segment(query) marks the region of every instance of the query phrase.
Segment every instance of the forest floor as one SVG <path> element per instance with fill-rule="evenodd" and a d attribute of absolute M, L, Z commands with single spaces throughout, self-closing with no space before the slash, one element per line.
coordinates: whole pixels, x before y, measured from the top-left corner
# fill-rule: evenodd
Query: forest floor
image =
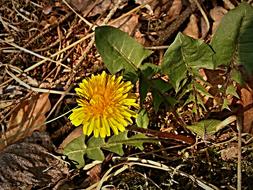
<path fill-rule="evenodd" d="M 132 1 L 122 0 L 118 1 L 112 0 L 64 0 L 60 1 L 50 0 L 0 0 L 0 7 L 0 168 L 0 189 L 134 189 L 237 189 L 242 183 L 242 189 L 253 189 L 253 140 L 251 128 L 253 109 L 249 109 L 243 113 L 241 106 L 251 105 L 253 101 L 251 90 L 238 87 L 240 98 L 230 100 L 230 109 L 214 110 L 215 103 L 205 103 L 208 109 L 216 112 L 205 113 L 204 118 L 222 120 L 229 119 L 226 127 L 214 134 L 208 135 L 203 138 L 197 135 L 192 131 L 187 130 L 176 121 L 172 113 L 161 109 L 156 113 L 152 106 L 152 98 L 149 93 L 144 104 L 148 113 L 149 121 L 148 129 L 139 132 L 160 139 L 159 143 L 145 143 L 142 151 L 128 146 L 124 147 L 124 156 L 120 157 L 107 151 L 103 162 L 84 158 L 86 166 L 77 169 L 75 162 L 64 156 L 62 150 L 68 142 L 81 134 L 82 130 L 78 129 L 72 125 L 68 117 L 72 110 L 76 105 L 76 95 L 74 89 L 83 79 L 99 73 L 106 69 L 94 43 L 94 30 L 97 26 L 110 25 L 120 29 L 128 34 L 145 47 L 154 51 L 150 59 L 154 64 L 159 65 L 166 50 L 179 32 L 196 39 L 200 39 L 209 43 L 223 16 L 229 11 L 238 6 L 240 2 L 233 0 L 217 0 L 213 1 L 201 0 L 186 1 L 182 0 L 140 0 Z M 177 110 L 180 118 L 184 123 L 191 124 L 197 121 L 189 110 Z M 214 84 L 221 83 L 218 71 L 199 71 L 207 77 L 207 82 Z M 189 139 L 189 143 L 169 138 L 159 138 L 165 133 L 182 134 Z M 241 122 L 242 128 L 239 138 L 237 129 Z M 239 111 L 243 117 L 242 122 L 236 115 Z M 217 97 L 216 104 L 220 104 Z"/>

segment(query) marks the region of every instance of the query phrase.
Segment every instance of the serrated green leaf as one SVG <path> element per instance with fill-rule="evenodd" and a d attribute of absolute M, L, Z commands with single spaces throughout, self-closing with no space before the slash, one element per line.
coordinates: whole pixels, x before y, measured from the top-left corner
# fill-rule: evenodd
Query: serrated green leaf
<path fill-rule="evenodd" d="M 230 65 L 232 62 L 238 65 L 243 65 L 248 73 L 251 74 L 253 73 L 253 30 L 253 8 L 247 3 L 243 2 L 238 6 L 234 9 L 230 11 L 224 16 L 217 29 L 215 33 L 211 42 L 211 45 L 216 53 L 215 53 L 214 57 L 215 65 L 216 67 L 220 65 Z"/>
<path fill-rule="evenodd" d="M 229 85 L 226 90 L 226 95 L 231 95 L 236 97 L 236 98 L 240 99 L 240 98 L 237 92 L 236 91 L 236 87 L 232 86 L 234 85 Z"/>
<path fill-rule="evenodd" d="M 152 89 L 152 93 L 153 101 L 153 106 L 156 113 L 157 113 L 159 109 L 161 104 L 163 103 L 169 107 L 174 107 L 176 105 L 177 101 L 177 99 L 173 97 L 166 95 L 162 96 L 156 89 Z"/>
<path fill-rule="evenodd" d="M 136 119 L 136 123 L 138 127 L 145 128 L 147 128 L 149 124 L 149 119 L 148 114 L 146 110 L 146 108 L 145 110 L 144 108 L 140 110 Z"/>
<path fill-rule="evenodd" d="M 154 109 L 156 113 L 158 112 L 159 108 L 163 101 L 163 99 L 159 93 L 155 90 L 152 90 L 153 103 Z"/>
<path fill-rule="evenodd" d="M 243 79 L 241 72 L 235 69 L 234 68 L 231 72 L 231 76 L 232 80 L 233 80 L 238 83 L 238 84 L 243 85 L 244 82 Z"/>
<path fill-rule="evenodd" d="M 68 144 L 65 147 L 63 151 L 64 154 L 71 160 L 73 160 L 77 162 L 78 163 L 77 167 L 80 168 L 85 166 L 84 157 L 84 156 L 86 153 L 86 149 L 87 147 L 84 142 L 84 136 L 78 136 L 80 137 L 76 138 Z"/>
<path fill-rule="evenodd" d="M 103 161 L 104 159 L 104 155 L 101 149 L 99 148 L 105 144 L 105 142 L 103 138 L 97 138 L 93 136 L 94 137 L 91 137 L 87 143 L 87 148 L 86 153 L 87 151 L 87 157 L 94 160 L 98 160 Z"/>
<path fill-rule="evenodd" d="M 184 103 L 183 106 L 184 106 L 190 103 L 195 102 L 195 97 L 192 92 Z"/>
<path fill-rule="evenodd" d="M 179 32 L 175 40 L 168 49 L 165 54 L 161 67 L 163 73 L 168 75 L 173 86 L 177 93 L 180 89 L 180 84 L 182 80 L 188 77 L 186 72 L 192 72 L 192 70 L 197 70 L 201 68 L 213 69 L 213 60 L 212 62 L 213 50 L 206 44 L 200 40 L 196 40 L 190 37 L 186 36 Z"/>
<path fill-rule="evenodd" d="M 117 154 L 121 156 L 125 155 L 124 154 L 123 147 L 122 143 L 118 143 L 123 141 L 129 138 L 127 136 L 127 131 L 123 131 L 125 132 L 119 133 L 118 135 L 114 135 L 108 140 L 108 144 L 111 145 L 104 148 L 102 149 L 104 149 Z"/>
<path fill-rule="evenodd" d="M 229 105 L 230 105 L 228 100 L 225 98 L 223 101 L 222 107 L 221 110 L 226 109 L 230 110 L 231 111 L 230 107 L 229 109 Z"/>
<path fill-rule="evenodd" d="M 145 149 L 144 148 L 143 145 L 143 141 L 138 141 L 134 142 L 127 142 L 126 145 L 130 145 L 136 147 L 141 150 Z M 128 139 L 135 140 L 133 139 L 139 140 L 137 139 L 142 139 L 149 138 L 143 134 L 137 134 L 133 136 Z"/>
<path fill-rule="evenodd" d="M 204 139 L 206 135 L 212 135 L 219 131 L 215 128 L 222 122 L 220 120 L 210 119 L 206 120 L 203 120 L 193 125 L 186 126 L 186 128 L 187 128 L 191 131 L 195 133 L 200 137 Z"/>
<path fill-rule="evenodd" d="M 180 100 L 188 93 L 193 91 L 193 85 L 189 84 L 190 85 L 186 85 L 188 86 L 184 88 L 178 93 L 178 98 L 176 99 Z"/>
<path fill-rule="evenodd" d="M 130 73 L 135 75 L 137 78 L 137 72 L 141 65 L 144 59 L 151 55 L 152 51 L 145 49 L 142 45 L 138 43 L 126 33 L 122 31 L 111 26 L 99 26 L 101 27 L 96 27 L 95 32 L 95 40 L 96 46 L 106 66 L 111 73 L 114 74 L 122 70 L 126 73 Z"/>
<path fill-rule="evenodd" d="M 152 79 L 150 78 L 155 74 L 159 73 L 160 71 L 160 66 L 150 63 L 145 63 L 139 67 L 143 76 L 148 79 Z"/>
<path fill-rule="evenodd" d="M 172 85 L 170 83 L 163 81 L 165 80 L 159 79 L 153 79 L 152 82 L 152 88 L 159 91 L 159 92 L 164 93 L 171 89 L 172 89 Z"/>
<path fill-rule="evenodd" d="M 194 82 L 194 85 L 196 90 L 203 95 L 204 95 L 209 98 L 213 98 L 213 96 L 200 84 L 198 82 Z"/>
<path fill-rule="evenodd" d="M 139 84 L 140 100 L 141 105 L 145 100 L 148 92 L 150 88 L 150 84 L 148 80 L 143 77 L 145 76 L 140 75 L 139 80 Z"/>

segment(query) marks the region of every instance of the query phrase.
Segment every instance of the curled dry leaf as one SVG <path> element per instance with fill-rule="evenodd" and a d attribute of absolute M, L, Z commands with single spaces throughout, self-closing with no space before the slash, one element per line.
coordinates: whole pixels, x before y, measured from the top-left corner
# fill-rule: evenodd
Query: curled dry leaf
<path fill-rule="evenodd" d="M 12 114 L 8 123 L 8 125 L 6 131 L 1 134 L 0 143 L 0 150 L 2 150 L 6 146 L 10 144 L 12 144 L 26 137 L 31 135 L 33 131 L 37 130 L 38 131 L 42 131 L 46 128 L 45 127 L 44 123 L 46 119 L 45 114 L 46 113 L 51 109 L 51 105 L 49 100 L 48 98 L 48 94 L 37 94 L 28 99 L 21 101 L 19 105 L 18 105 L 12 113 Z"/>

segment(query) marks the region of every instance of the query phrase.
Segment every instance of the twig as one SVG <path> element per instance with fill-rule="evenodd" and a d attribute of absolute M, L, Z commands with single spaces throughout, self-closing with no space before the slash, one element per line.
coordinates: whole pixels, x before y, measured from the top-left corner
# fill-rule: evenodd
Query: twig
<path fill-rule="evenodd" d="M 45 57 L 34 52 L 27 49 L 23 47 L 21 47 L 17 45 L 14 43 L 6 41 L 0 39 L 0 42 L 6 43 L 18 49 L 20 49 L 20 50 L 35 56 L 44 60 L 45 61 L 49 61 L 53 62 L 57 64 L 59 64 L 66 68 L 71 70 L 71 68 L 63 64 L 58 61 L 53 60 L 50 58 Z"/>
<path fill-rule="evenodd" d="M 61 97 L 59 99 L 50 111 L 48 115 L 47 116 L 46 120 L 49 118 L 54 111 L 58 105 L 69 92 L 71 89 L 71 87 L 67 89 L 64 93 L 65 94 L 61 94 Z"/>
<path fill-rule="evenodd" d="M 242 131 L 242 116 L 237 116 L 237 120 L 236 124 L 238 132 L 238 156 L 237 173 L 237 190 L 241 190 L 242 188 L 242 178 L 241 163 L 242 165 L 241 161 L 242 157 L 241 159 L 242 154 L 241 156 L 242 146 L 242 139 L 241 135 Z"/>
<path fill-rule="evenodd" d="M 27 48 L 28 47 L 34 42 L 47 33 L 60 24 L 64 21 L 70 16 L 72 15 L 72 12 L 68 13 L 62 18 L 58 20 L 60 21 L 57 20 L 55 23 L 52 24 L 42 32 L 34 37 L 35 38 L 29 39 L 28 43 L 26 43 L 23 47 L 23 48 Z M 13 64 L 16 60 L 20 54 L 16 54 L 10 62 L 10 64 Z"/>
<path fill-rule="evenodd" d="M 179 170 L 176 168 L 162 164 L 158 162 L 151 160 L 143 159 L 132 157 L 125 158 L 117 157 L 113 157 L 112 160 L 121 160 L 125 161 L 125 167 L 128 166 L 126 169 L 132 166 L 137 165 L 145 167 L 152 168 L 165 171 L 183 176 L 188 178 L 194 182 L 200 187 L 201 187 L 206 190 L 217 190 L 219 189 L 215 186 L 201 179 L 189 174 Z M 112 169 L 113 167 L 109 169 L 103 177 L 105 176 L 106 177 L 110 176 L 109 173 Z M 97 187 L 102 187 L 102 184 L 105 180 L 104 178 L 104 181 L 100 182 L 99 182 L 98 186 L 94 186 Z M 115 171 L 114 176 L 116 173 Z M 117 165 L 120 166 L 122 165 Z M 123 166 L 122 169 L 124 168 Z"/>
<path fill-rule="evenodd" d="M 37 92 L 46 93 L 57 94 L 67 94 L 65 93 L 67 92 L 64 91 L 60 91 L 47 89 L 43 89 L 34 87 L 32 87 L 24 82 L 11 72 L 6 68 L 6 73 L 9 75 L 17 82 L 21 85 L 25 87 L 30 90 Z M 73 93 L 67 93 L 69 96 L 70 95 L 76 95 Z"/>
<path fill-rule="evenodd" d="M 201 6 L 198 0 L 193 0 L 197 6 L 203 17 L 205 21 L 207 26 L 207 28 L 206 32 L 207 30 L 206 34 L 205 34 L 200 38 L 204 39 L 205 38 L 207 34 L 210 29 L 210 25 L 209 21 L 205 12 Z"/>
<path fill-rule="evenodd" d="M 87 24 L 90 28 L 94 25 L 92 24 L 85 19 L 72 8 L 66 1 L 67 0 L 63 0 L 63 1 L 71 10 L 72 11 L 86 24 Z"/>
<path fill-rule="evenodd" d="M 138 132 L 149 135 L 164 139 L 168 139 L 177 141 L 183 143 L 185 143 L 191 145 L 195 143 L 195 139 L 192 137 L 184 135 L 176 134 L 165 132 L 158 131 L 149 129 L 140 128 L 138 127 L 130 126 L 126 128 L 128 129 L 127 130 Z"/>

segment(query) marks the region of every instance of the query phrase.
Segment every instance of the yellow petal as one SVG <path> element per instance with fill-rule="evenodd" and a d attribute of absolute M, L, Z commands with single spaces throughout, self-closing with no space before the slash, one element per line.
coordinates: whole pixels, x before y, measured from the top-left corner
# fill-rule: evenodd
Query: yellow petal
<path fill-rule="evenodd" d="M 101 122 L 103 126 L 106 130 L 107 137 L 108 136 L 110 136 L 110 126 L 106 118 L 103 117 L 101 120 Z"/>
<path fill-rule="evenodd" d="M 78 126 L 83 122 L 84 118 L 85 114 L 84 116 L 83 108 L 75 108 L 77 109 L 73 109 L 73 111 L 71 115 L 70 114 L 69 118 L 71 121 L 71 122 L 74 126 Z"/>
<path fill-rule="evenodd" d="M 89 136 L 92 132 L 94 129 L 94 123 L 95 125 L 94 120 L 94 118 L 92 118 L 88 127 L 87 135 Z"/>
<path fill-rule="evenodd" d="M 95 126 L 94 131 L 94 135 L 97 139 L 99 136 L 99 131 L 98 127 Z"/>

